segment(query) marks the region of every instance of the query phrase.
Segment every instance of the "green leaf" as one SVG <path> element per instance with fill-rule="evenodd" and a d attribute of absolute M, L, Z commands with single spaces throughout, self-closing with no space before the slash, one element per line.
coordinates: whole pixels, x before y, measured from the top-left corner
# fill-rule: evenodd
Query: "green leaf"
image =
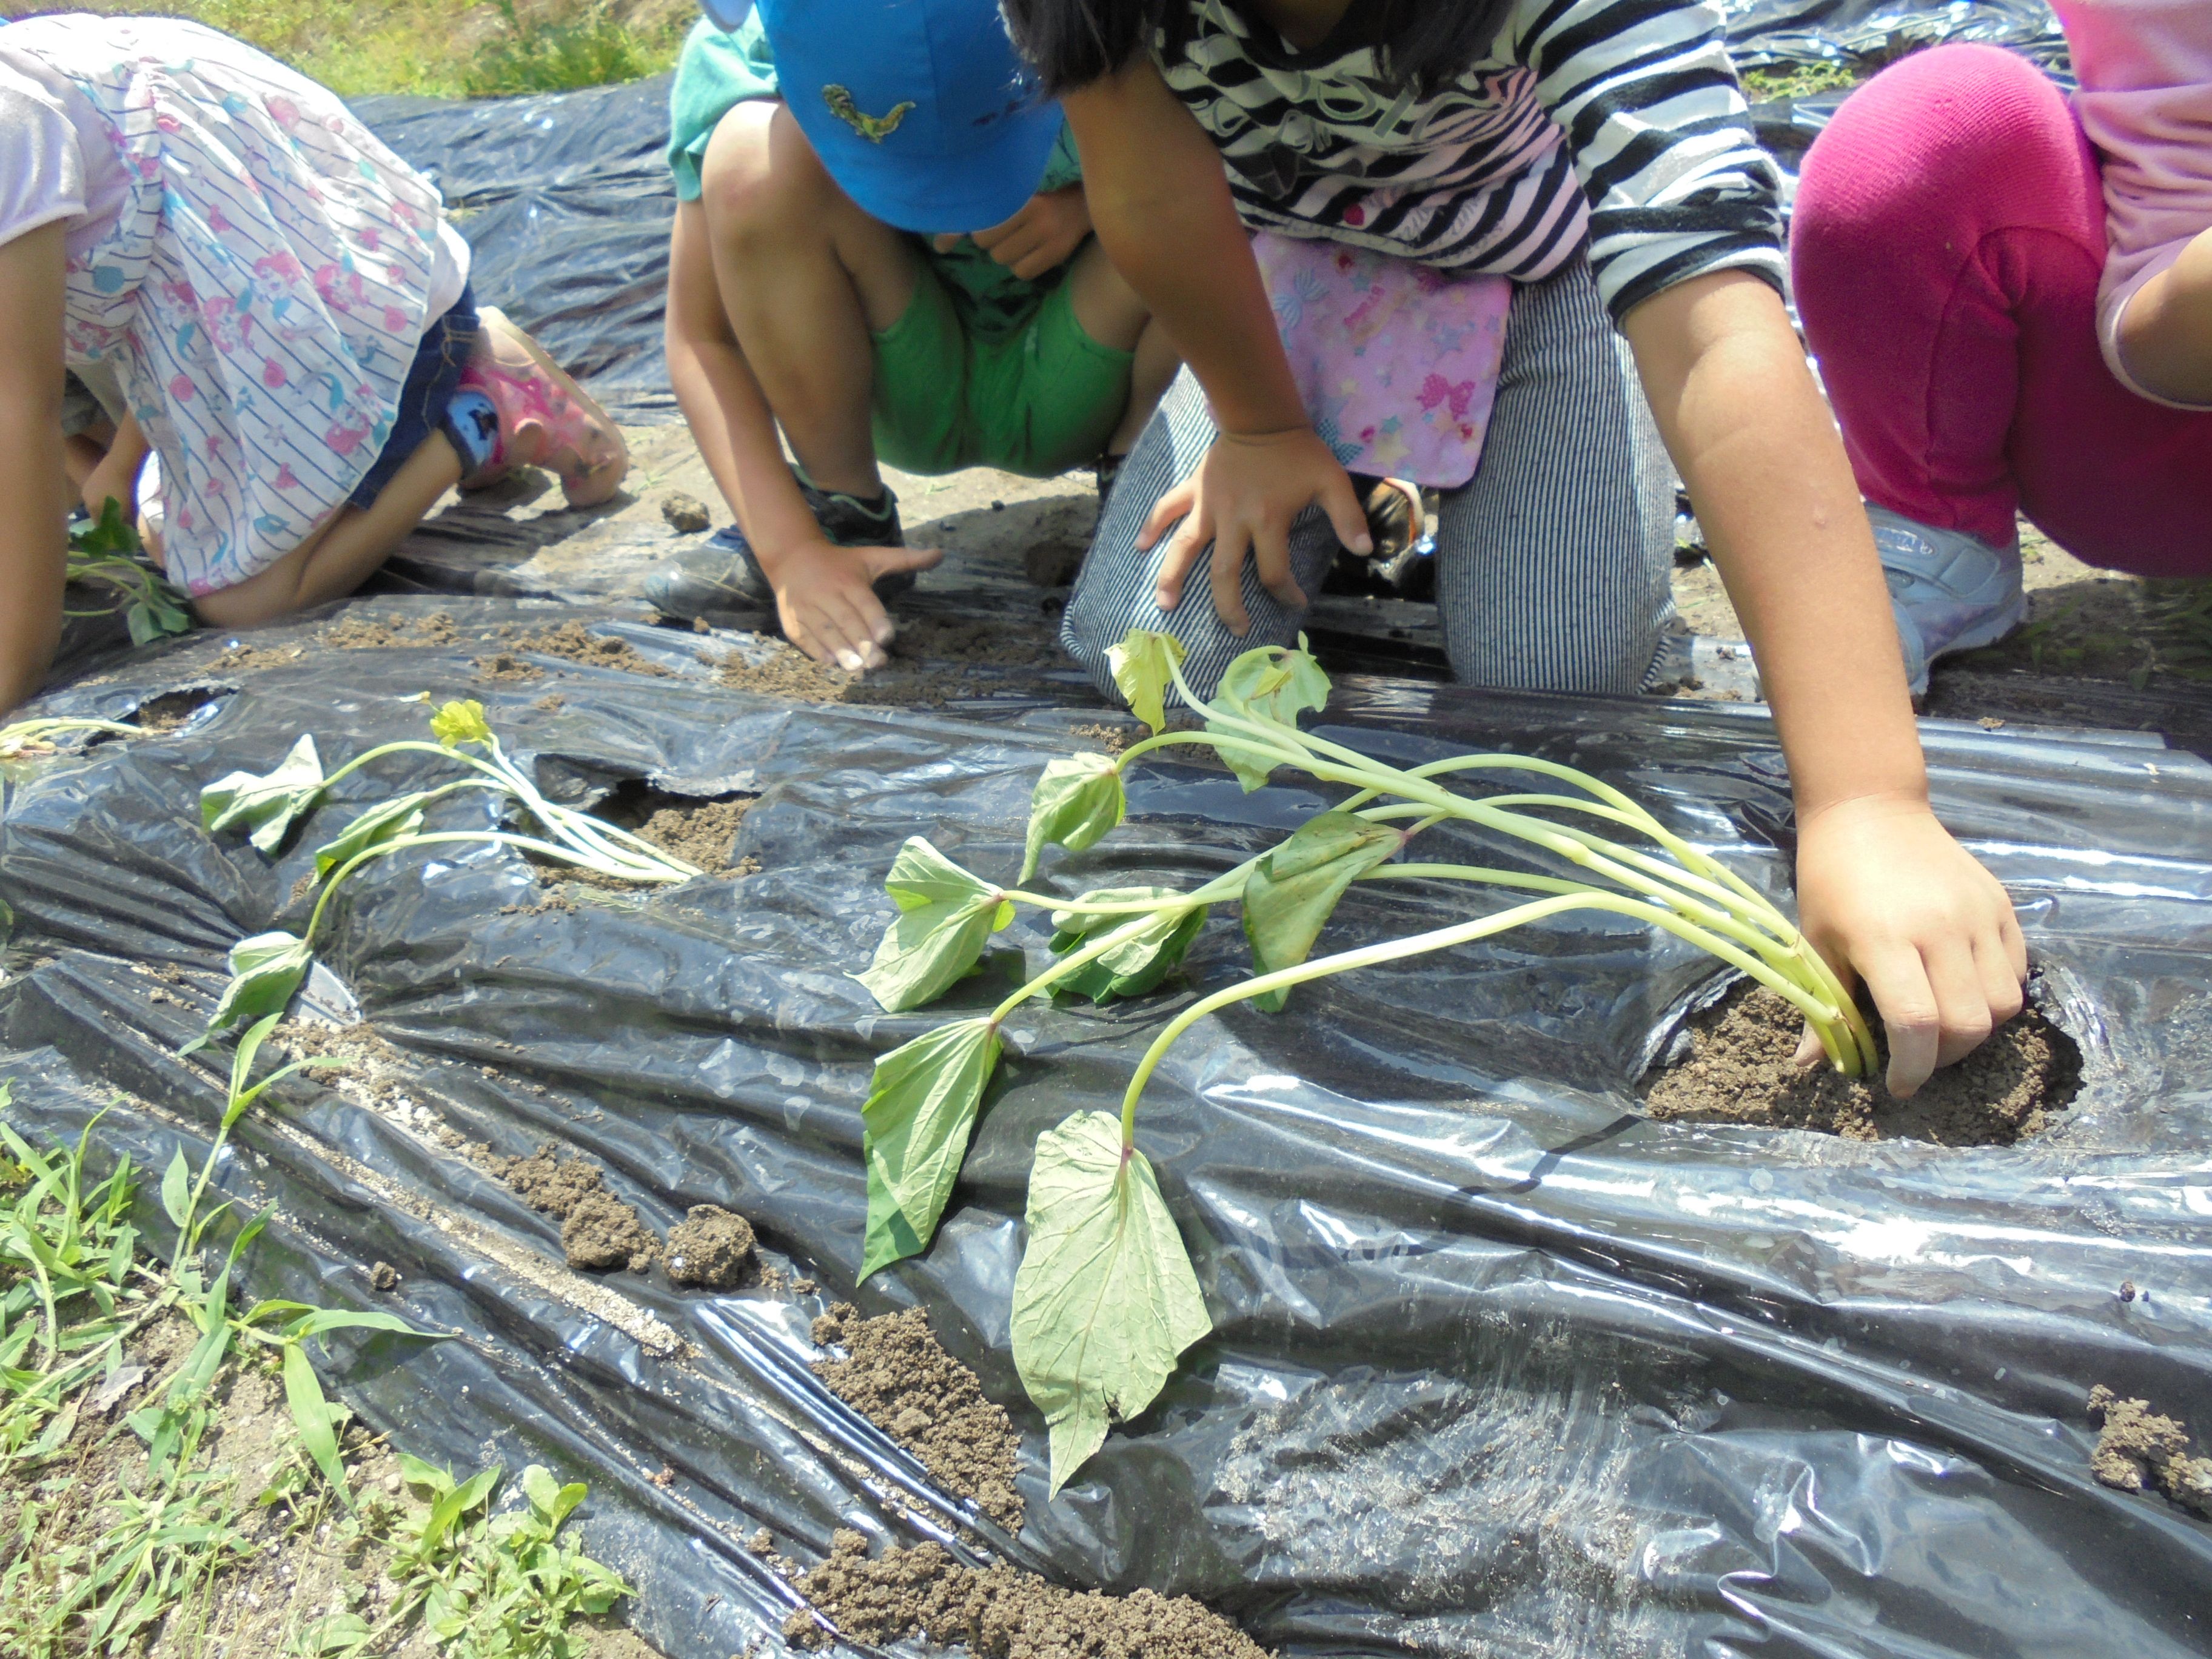
<path fill-rule="evenodd" d="M 278 768 L 262 776 L 239 771 L 204 787 L 200 797 L 204 827 L 213 834 L 242 824 L 249 826 L 251 843 L 264 854 L 274 854 L 296 817 L 313 806 L 324 787 L 324 774 L 312 734 L 303 734 Z"/>
<path fill-rule="evenodd" d="M 1096 915 L 1059 910 L 1051 918 L 1056 929 L 1049 948 L 1064 956 L 1094 941 L 1098 935 L 1116 932 L 1139 920 L 1144 924 L 1097 959 L 1054 983 L 1054 990 L 1087 996 L 1097 1004 L 1149 994 L 1180 964 L 1204 925 L 1210 906 L 1173 906 L 1171 902 L 1183 896 L 1172 890 L 1155 887 L 1099 890 L 1082 896 L 1086 902 L 1105 903 L 1157 900 L 1170 906 L 1148 919 L 1139 914 Z"/>
<path fill-rule="evenodd" d="M 550 1472 L 542 1466 L 533 1464 L 526 1468 L 522 1479 L 526 1498 L 534 1513 L 539 1520 L 550 1522 L 553 1503 L 558 1489 L 558 1484 Z"/>
<path fill-rule="evenodd" d="M 333 1413 L 301 1345 L 295 1342 L 283 1346 L 283 1375 L 289 1407 L 304 1446 L 348 1509 L 354 1507 L 333 1428 Z"/>
<path fill-rule="evenodd" d="M 1111 676 L 1136 716 L 1156 733 L 1165 727 L 1165 694 L 1172 684 L 1172 668 L 1181 665 L 1188 653 L 1182 642 L 1172 635 L 1151 630 L 1133 629 L 1121 643 L 1109 649 L 1108 659 Z"/>
<path fill-rule="evenodd" d="M 421 803 L 426 797 L 419 793 L 377 805 L 355 819 L 339 836 L 316 850 L 315 873 L 319 883 L 335 867 L 348 861 L 371 847 L 420 832 L 424 820 Z"/>
<path fill-rule="evenodd" d="M 184 1224 L 190 1192 L 190 1174 L 183 1148 L 179 1146 L 165 1173 L 161 1185 L 161 1199 L 165 1212 L 172 1224 L 180 1227 Z"/>
<path fill-rule="evenodd" d="M 1316 816 L 1258 862 L 1248 881 L 1243 896 L 1243 925 L 1253 951 L 1255 974 L 1262 975 L 1305 962 L 1321 930 L 1353 879 L 1390 859 L 1404 843 L 1399 831 L 1387 824 L 1370 823 L 1346 811 L 1331 811 Z M 1286 988 L 1250 999 L 1265 1012 L 1279 1012 L 1288 996 Z"/>
<path fill-rule="evenodd" d="M 1239 655 L 1225 672 L 1212 705 L 1216 709 L 1296 728 L 1299 714 L 1324 708 L 1330 692 L 1329 678 L 1306 649 L 1303 634 L 1297 650 L 1278 646 L 1261 647 Z M 1273 768 L 1236 751 L 1223 750 L 1221 755 L 1249 793 L 1266 785 Z M 1211 719 L 1206 730 L 1219 736 L 1238 736 Z"/>
<path fill-rule="evenodd" d="M 447 702 L 432 715 L 431 726 L 434 738 L 445 747 L 454 748 L 471 743 L 489 744 L 493 738 L 482 703 L 474 700 Z"/>
<path fill-rule="evenodd" d="M 1126 794 L 1120 773 L 1111 757 L 1098 753 L 1085 753 L 1054 760 L 1047 765 L 1034 790 L 1024 860 L 1019 880 L 1025 883 L 1034 875 L 1045 847 L 1060 844 L 1073 853 L 1086 849 L 1121 823 L 1126 814 Z"/>
<path fill-rule="evenodd" d="M 380 1311 L 355 1312 L 339 1310 L 313 1310 L 288 1326 L 283 1334 L 289 1339 L 304 1339 L 341 1329 L 365 1329 L 391 1332 L 410 1336 L 437 1337 L 440 1334 L 420 1331 L 399 1316 Z"/>
<path fill-rule="evenodd" d="M 282 1013 L 312 966 L 313 954 L 308 944 L 287 933 L 276 931 L 244 939 L 232 948 L 228 960 L 233 976 L 206 1027 L 212 1034 L 240 1021 Z"/>
<path fill-rule="evenodd" d="M 922 837 L 912 837 L 902 847 L 884 887 L 902 912 L 884 933 L 868 970 L 857 976 L 886 1011 L 900 1012 L 921 1006 L 938 998 L 975 968 L 991 935 L 1012 921 L 1015 907 L 995 889 L 945 858 Z"/>
<path fill-rule="evenodd" d="M 397 1454 L 403 1479 L 410 1485 L 426 1487 L 441 1496 L 454 1489 L 454 1482 L 449 1472 L 405 1452 Z"/>
<path fill-rule="evenodd" d="M 1184 1350 L 1212 1329 L 1198 1282 L 1147 1159 L 1122 1143 L 1118 1119 L 1107 1112 L 1079 1113 L 1039 1137 L 1027 1200 L 1028 1244 L 1014 1284 L 1012 1352 L 1026 1391 L 1047 1418 L 1050 1443 L 1050 1489 L 1054 1496 L 1103 1442 L 1110 1417 L 1130 1419 L 1152 1403 Z"/>
<path fill-rule="evenodd" d="M 863 1108 L 869 1206 L 861 1278 L 925 1249 L 933 1237 L 966 1152 L 982 1095 L 1002 1050 L 997 1030 L 988 1019 L 976 1018 L 940 1027 L 879 1058 L 874 1066 L 872 1091 Z"/>

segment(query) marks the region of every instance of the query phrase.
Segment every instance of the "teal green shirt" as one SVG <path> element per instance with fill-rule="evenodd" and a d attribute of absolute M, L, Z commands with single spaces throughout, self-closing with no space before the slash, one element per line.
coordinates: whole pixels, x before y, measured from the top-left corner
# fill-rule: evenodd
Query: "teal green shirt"
<path fill-rule="evenodd" d="M 684 48 L 671 93 L 671 133 L 668 158 L 679 201 L 696 201 L 702 191 L 701 167 L 714 129 L 730 109 L 746 100 L 781 98 L 773 54 L 757 12 L 732 33 L 703 19 L 695 26 Z M 1019 325 L 1063 274 L 1065 266 L 1033 283 L 1017 276 L 964 237 L 949 253 L 938 254 L 925 239 L 915 238 L 917 246 L 963 305 L 973 329 L 991 335 Z M 1081 182 L 1081 170 L 1072 134 L 1065 125 L 1036 189 L 1042 193 Z"/>

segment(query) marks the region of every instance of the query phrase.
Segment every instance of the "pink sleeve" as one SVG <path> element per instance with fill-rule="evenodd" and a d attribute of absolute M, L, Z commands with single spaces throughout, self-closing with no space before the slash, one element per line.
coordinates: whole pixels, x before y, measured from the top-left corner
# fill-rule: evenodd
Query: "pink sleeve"
<path fill-rule="evenodd" d="M 0 65 L 0 245 L 52 222 L 82 216 L 86 210 L 83 165 L 74 126 L 43 90 Z"/>

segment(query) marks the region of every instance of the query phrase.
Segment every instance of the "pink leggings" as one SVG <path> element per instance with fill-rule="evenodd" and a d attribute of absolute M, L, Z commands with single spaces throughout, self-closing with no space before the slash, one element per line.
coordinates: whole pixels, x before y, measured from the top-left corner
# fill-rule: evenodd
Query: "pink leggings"
<path fill-rule="evenodd" d="M 2130 393 L 2107 370 L 2094 333 L 2094 301 L 2106 245 L 2098 164 L 2063 94 L 2032 64 L 1996 47 L 1961 44 L 1929 50 L 1888 68 L 1849 99 L 1806 156 L 1791 232 L 1794 294 L 1863 491 L 1870 501 L 1932 526 L 1964 531 L 1996 546 L 2013 541 L 2018 511 L 2080 559 L 2149 576 L 2212 575 L 2212 413 L 2172 410 Z"/>

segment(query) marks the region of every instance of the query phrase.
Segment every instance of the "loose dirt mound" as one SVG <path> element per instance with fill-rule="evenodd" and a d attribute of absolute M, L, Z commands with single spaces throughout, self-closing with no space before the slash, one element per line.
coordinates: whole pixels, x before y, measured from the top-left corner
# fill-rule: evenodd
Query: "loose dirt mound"
<path fill-rule="evenodd" d="M 2091 1389 L 2087 1403 L 2090 1416 L 2104 1425 L 2092 1458 L 2092 1473 L 2100 1483 L 2124 1491 L 2140 1492 L 2153 1485 L 2175 1503 L 2212 1517 L 2212 1457 L 2190 1455 L 2191 1437 L 2177 1419 L 2154 1413 L 2145 1399 L 2121 1399 L 2110 1389 L 2100 1384 Z"/>
<path fill-rule="evenodd" d="M 734 1289 L 752 1275 L 757 1267 L 755 1231 L 744 1218 L 718 1206 L 698 1206 L 690 1208 L 684 1221 L 672 1228 L 666 1242 L 666 1269 L 676 1284 L 719 1290 Z"/>
<path fill-rule="evenodd" d="M 549 1141 L 527 1158 L 509 1161 L 501 1173 L 507 1184 L 535 1208 L 559 1218 L 567 1263 L 573 1270 L 608 1271 L 626 1267 L 635 1273 L 647 1271 L 660 1253 L 659 1243 L 641 1220 L 635 1209 L 605 1189 L 600 1167 L 582 1157 L 559 1160 L 556 1146 Z"/>
<path fill-rule="evenodd" d="M 452 615 L 438 611 L 402 625 L 356 616 L 342 617 L 323 632 L 322 640 L 333 647 L 348 650 L 386 648 L 403 647 L 432 647 L 454 645 L 462 637 Z"/>
<path fill-rule="evenodd" d="M 1692 1055 L 1655 1076 L 1645 1091 L 1645 1105 L 1654 1117 L 1664 1120 L 1731 1122 L 1820 1131 L 1860 1140 L 1911 1139 L 1953 1146 L 2007 1145 L 2043 1133 L 2080 1090 L 2081 1064 L 2077 1045 L 2033 1009 L 2023 1012 L 1966 1060 L 1937 1072 L 1910 1100 L 1893 1097 L 1878 1080 L 1844 1079 L 1825 1065 L 1802 1070 L 1794 1061 L 1802 1020 L 1783 998 L 1762 988 L 1740 985 L 1717 1006 L 1691 1019 Z"/>
<path fill-rule="evenodd" d="M 1143 1589 L 1125 1596 L 1074 1592 L 1000 1563 L 982 1570 L 965 1567 L 935 1543 L 890 1550 L 881 1559 L 869 1559 L 866 1538 L 856 1531 L 841 1529 L 834 1534 L 831 1556 L 796 1580 L 800 1591 L 852 1641 L 878 1646 L 919 1635 L 939 1645 L 961 1644 L 982 1659 L 1266 1659 L 1266 1651 L 1228 1620 L 1189 1597 L 1167 1597 Z M 783 1629 L 787 1639 L 805 1649 L 828 1646 L 831 1638 L 804 1611 L 793 1613 Z"/>
<path fill-rule="evenodd" d="M 703 800 L 658 790 L 639 781 L 621 786 L 599 809 L 597 815 L 709 875 L 722 873 L 752 874 L 761 866 L 751 854 L 733 860 L 731 855 L 738 830 L 757 797 L 743 794 Z M 534 859 L 541 884 L 569 882 L 623 892 L 650 890 L 647 884 L 626 881 L 556 861 Z"/>
<path fill-rule="evenodd" d="M 507 648 L 510 653 L 530 652 L 565 659 L 586 665 L 609 668 L 654 678 L 672 678 L 671 670 L 649 659 L 626 641 L 616 637 L 591 635 L 580 622 L 569 621 L 515 638 Z"/>
<path fill-rule="evenodd" d="M 768 658 L 756 665 L 738 651 L 725 654 L 718 666 L 721 682 L 734 688 L 802 702 L 925 708 L 1039 686 L 1043 671 L 1066 667 L 1050 625 L 1027 631 L 1004 622 L 921 617 L 902 619 L 887 666 L 860 675 L 815 662 L 784 641 L 775 641 Z"/>
<path fill-rule="evenodd" d="M 934 1337 L 921 1309 L 863 1320 L 850 1304 L 839 1304 L 813 1322 L 812 1339 L 821 1346 L 844 1349 L 848 1357 L 816 1362 L 811 1368 L 830 1389 L 920 1459 L 938 1486 L 956 1497 L 973 1500 L 981 1512 L 1012 1531 L 1021 1526 L 1024 1501 L 1014 1487 L 1019 1444 L 1006 1412 L 986 1398 L 975 1374 L 949 1354 Z"/>
<path fill-rule="evenodd" d="M 228 694 L 209 687 L 168 693 L 146 702 L 135 711 L 131 721 L 149 734 L 167 734 L 182 727 L 202 708 L 222 699 Z"/>

